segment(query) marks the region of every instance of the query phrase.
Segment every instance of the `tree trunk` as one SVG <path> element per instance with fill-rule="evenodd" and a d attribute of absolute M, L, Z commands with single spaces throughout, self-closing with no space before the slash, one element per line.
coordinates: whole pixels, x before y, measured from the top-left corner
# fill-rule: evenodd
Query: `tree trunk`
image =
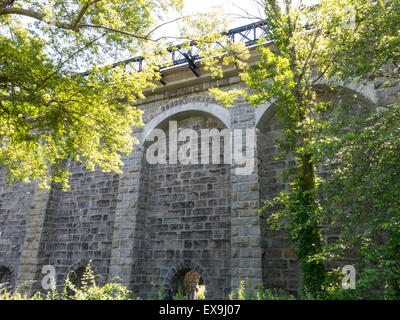
<path fill-rule="evenodd" d="M 317 208 L 317 204 L 314 191 L 315 187 L 315 168 L 312 161 L 312 157 L 309 153 L 301 157 L 302 165 L 300 175 L 300 193 L 299 195 L 302 206 L 302 208 L 298 214 L 298 220 L 300 228 L 298 236 L 298 242 L 299 246 L 298 253 L 298 257 L 303 273 L 303 281 L 302 290 L 304 295 L 314 297 L 320 297 L 322 293 L 322 289 L 325 279 L 325 273 L 323 261 L 309 261 L 310 257 L 321 252 L 322 246 L 321 239 L 321 235 L 317 224 L 317 220 L 315 216 Z"/>

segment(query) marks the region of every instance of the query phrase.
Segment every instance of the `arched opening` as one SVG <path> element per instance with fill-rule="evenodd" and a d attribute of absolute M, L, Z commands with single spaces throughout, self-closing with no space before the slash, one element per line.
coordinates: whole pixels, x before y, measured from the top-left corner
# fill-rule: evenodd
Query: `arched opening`
<path fill-rule="evenodd" d="M 74 286 L 79 289 L 82 287 L 83 283 L 83 276 L 85 271 L 85 267 L 80 267 L 75 270 L 70 271 L 69 275 L 69 279 Z"/>
<path fill-rule="evenodd" d="M 224 289 L 230 286 L 231 228 L 231 164 L 225 160 L 225 138 L 223 130 L 229 130 L 220 119 L 210 114 L 211 108 L 208 113 L 201 110 L 193 110 L 177 113 L 157 124 L 154 128 L 164 133 L 160 139 L 149 132 L 151 138 L 143 144 L 136 221 L 135 245 L 138 258 L 134 267 L 134 290 L 143 292 L 143 296 L 149 294 L 153 291 L 152 283 L 156 284 L 169 273 L 172 265 L 187 265 L 187 260 L 198 266 L 203 263 L 213 269 L 212 276 L 209 280 L 210 286 L 209 297 L 224 297 Z M 212 136 L 208 141 L 209 161 L 204 161 L 201 136 L 205 132 L 218 132 L 220 145 L 214 145 Z M 163 153 L 154 148 L 154 144 L 161 140 L 166 147 L 164 162 L 150 162 L 146 156 L 151 152 L 156 157 Z M 193 149 L 189 148 L 189 152 L 181 152 L 188 144 L 192 146 L 197 145 L 197 155 L 193 158 L 198 160 L 185 162 L 181 161 L 180 155 L 187 159 Z M 172 161 L 170 150 L 174 136 L 174 144 L 179 155 Z M 172 135 L 171 125 L 172 121 L 177 134 Z M 187 137 L 186 141 L 178 137 Z M 219 161 L 214 161 L 217 157 Z"/>
<path fill-rule="evenodd" d="M 85 273 L 86 268 L 83 266 L 82 266 L 68 272 L 68 273 L 67 277 L 73 286 L 75 288 L 79 290 L 80 289 L 83 287 L 83 277 Z M 67 287 L 67 294 L 70 295 L 75 295 L 74 290 L 71 289 L 73 288 Z"/>
<path fill-rule="evenodd" d="M 143 144 L 147 137 L 151 132 L 155 128 L 160 127 L 160 123 L 161 124 L 169 119 L 182 117 L 182 115 L 190 113 L 191 114 L 201 114 L 205 115 L 212 116 L 217 119 L 226 127 L 230 127 L 230 118 L 229 111 L 225 108 L 219 105 L 215 104 L 192 103 L 192 104 L 178 106 L 168 110 L 160 114 L 147 123 L 143 131 L 141 139 L 141 144 Z"/>
<path fill-rule="evenodd" d="M 200 274 L 196 271 L 192 269 L 184 269 L 177 272 L 173 278 L 171 282 L 170 288 L 171 292 L 170 293 L 172 298 L 177 298 L 191 300 L 205 299 L 205 283 L 203 279 Z"/>
<path fill-rule="evenodd" d="M 256 113 L 258 171 L 259 177 L 260 207 L 264 205 L 264 200 L 272 200 L 283 190 L 289 190 L 291 179 L 283 179 L 289 170 L 297 168 L 296 158 L 294 154 L 289 155 L 279 148 L 278 140 L 282 135 L 283 131 L 276 116 L 276 104 L 260 106 Z M 282 289 L 293 295 L 297 295 L 301 276 L 294 248 L 290 243 L 287 233 L 283 230 L 273 231 L 267 226 L 265 217 L 279 209 L 275 207 L 268 207 L 261 215 L 265 218 L 260 220 L 261 227 L 262 247 L 262 268 L 264 285 L 269 288 Z M 325 111 L 318 114 L 316 118 L 334 122 L 343 117 L 364 117 L 363 113 L 374 108 L 373 102 L 362 94 L 348 88 L 340 87 L 333 89 L 323 85 L 315 86 L 318 102 L 328 103 Z M 320 177 L 324 178 L 328 176 L 330 167 L 316 165 L 317 172 Z M 332 230 L 332 237 L 338 236 Z"/>
<path fill-rule="evenodd" d="M 0 291 L 1 289 L 12 290 L 13 288 L 13 275 L 12 271 L 8 268 L 4 266 L 0 266 Z"/>

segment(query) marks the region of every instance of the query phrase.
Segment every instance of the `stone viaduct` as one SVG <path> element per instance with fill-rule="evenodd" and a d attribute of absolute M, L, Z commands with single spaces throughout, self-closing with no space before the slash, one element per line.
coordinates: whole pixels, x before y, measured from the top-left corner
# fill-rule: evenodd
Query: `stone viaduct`
<path fill-rule="evenodd" d="M 40 190 L 35 183 L 6 185 L 4 169 L 0 177 L 0 281 L 16 286 L 30 280 L 38 280 L 28 284 L 30 290 L 39 290 L 43 265 L 55 266 L 57 284 L 61 285 L 70 270 L 77 270 L 90 260 L 100 285 L 117 277 L 138 296 L 145 297 L 151 293 L 153 284 L 162 283 L 166 289 L 170 289 L 175 276 L 194 269 L 201 275 L 206 287 L 206 299 L 226 298 L 242 279 L 255 285 L 262 281 L 266 287 L 281 288 L 296 295 L 301 280 L 295 254 L 283 232 L 270 232 L 258 212 L 263 200 L 270 199 L 286 186 L 282 181 L 282 172 L 293 160 L 273 160 L 277 150 L 275 139 L 281 132 L 271 107 L 266 105 L 255 108 L 239 100 L 230 109 L 220 106 L 208 92 L 210 87 L 231 88 L 243 87 L 235 69 L 227 66 L 222 80 L 213 80 L 208 72 L 197 66 L 195 72 L 190 67 L 190 63 L 182 63 L 163 71 L 163 81 L 154 92 L 148 92 L 145 99 L 135 105 L 142 110 L 145 126 L 135 131 L 140 143 L 125 160 L 122 175 L 87 170 L 79 163 L 69 162 L 71 188 L 64 192 L 54 184 L 50 190 Z M 163 128 L 172 120 L 177 120 L 178 130 L 190 128 L 197 130 L 210 128 L 225 129 L 256 129 L 256 164 L 251 174 L 239 175 L 237 164 L 149 164 L 145 157 L 148 146 L 144 139 L 156 128 Z M 367 86 L 351 88 L 352 94 L 361 94 L 374 103 L 391 104 L 400 86 L 383 87 L 383 79 L 376 79 Z"/>

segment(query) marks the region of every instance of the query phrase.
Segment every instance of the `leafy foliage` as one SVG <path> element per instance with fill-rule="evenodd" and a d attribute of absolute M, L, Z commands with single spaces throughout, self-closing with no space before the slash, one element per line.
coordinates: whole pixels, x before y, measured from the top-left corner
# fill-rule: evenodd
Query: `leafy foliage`
<path fill-rule="evenodd" d="M 250 104 L 255 106 L 266 103 L 273 104 L 276 116 L 284 132 L 283 136 L 279 141 L 280 147 L 289 154 L 294 154 L 297 161 L 297 167 L 294 173 L 291 192 L 283 192 L 275 201 L 285 207 L 270 219 L 283 222 L 275 224 L 276 228 L 284 226 L 292 237 L 293 241 L 299 244 L 297 254 L 303 273 L 303 293 L 317 296 L 321 294 L 324 281 L 324 267 L 322 261 L 309 259 L 321 251 L 322 241 L 318 226 L 317 212 L 319 207 L 316 197 L 315 190 L 317 183 L 313 149 L 315 142 L 313 131 L 319 124 L 315 116 L 326 110 L 329 105 L 317 100 L 318 92 L 315 85 L 323 75 L 326 65 L 313 63 L 321 56 L 326 57 L 326 43 L 324 31 L 318 28 L 306 29 L 306 22 L 311 18 L 318 19 L 314 7 L 296 7 L 290 0 L 286 1 L 263 1 L 265 12 L 269 22 L 267 29 L 269 33 L 269 39 L 273 39 L 273 44 L 261 45 L 257 49 L 260 56 L 255 67 L 249 66 L 240 74 L 242 80 L 246 83 L 248 90 L 238 90 L 227 93 L 217 89 L 211 90 L 217 99 L 226 105 L 232 104 L 235 95 L 242 95 Z M 261 39 L 260 45 L 266 40 Z"/>
<path fill-rule="evenodd" d="M 159 285 L 157 287 L 153 282 L 152 287 L 152 293 L 149 299 L 150 300 L 161 300 L 165 299 L 165 295 L 164 288 L 163 284 L 161 282 L 157 284 Z"/>
<path fill-rule="evenodd" d="M 400 2 L 396 0 L 387 1 L 383 0 L 372 1 L 366 0 L 323 0 L 320 4 L 321 14 L 331 18 L 324 23 L 329 34 L 327 45 L 331 54 L 330 59 L 332 63 L 328 66 L 327 75 L 337 77 L 343 80 L 350 79 L 365 79 L 372 74 L 378 76 L 390 77 L 394 75 L 399 75 L 399 69 L 400 55 L 397 49 L 400 44 L 399 30 L 400 26 Z M 388 65 L 394 65 L 393 69 L 385 70 Z"/>
<path fill-rule="evenodd" d="M 178 286 L 178 289 L 176 293 L 172 298 L 174 300 L 187 300 L 187 297 L 184 293 L 183 287 L 182 286 Z"/>
<path fill-rule="evenodd" d="M 294 296 L 286 294 L 283 290 L 277 290 L 264 288 L 263 283 L 258 284 L 256 292 L 254 291 L 249 283 L 242 280 L 239 284 L 238 288 L 230 293 L 229 298 L 232 300 L 293 300 L 297 299 Z"/>
<path fill-rule="evenodd" d="M 55 287 L 53 290 L 49 290 L 46 294 L 40 292 L 36 292 L 32 297 L 28 297 L 23 291 L 21 294 L 20 289 L 24 286 L 22 285 L 13 292 L 8 291 L 5 289 L 0 289 L 0 300 L 133 300 L 132 292 L 122 285 L 116 282 L 110 282 L 101 287 L 96 284 L 95 277 L 92 270 L 90 261 L 84 270 L 82 281 L 82 287 L 78 288 L 72 284 L 68 276 L 60 293 Z"/>
<path fill-rule="evenodd" d="M 400 156 L 400 105 L 392 105 L 375 112 L 371 112 L 367 118 L 348 118 L 330 127 L 331 131 L 330 137 L 336 137 L 322 142 L 321 152 L 327 164 L 337 169 L 332 171 L 332 175 L 321 187 L 321 193 L 325 196 L 322 213 L 325 219 L 334 227 L 339 227 L 341 231 L 341 238 L 326 248 L 326 256 L 332 258 L 350 257 L 356 260 L 362 274 L 357 284 L 359 295 L 372 298 L 383 297 L 392 299 L 400 297 L 400 197 L 397 191 L 400 186 L 400 165 L 398 160 Z M 352 128 L 351 132 L 346 128 Z"/>
<path fill-rule="evenodd" d="M 219 89 L 211 89 L 217 100 L 228 106 L 232 104 L 237 96 L 242 96 L 246 101 L 255 106 L 268 103 L 273 105 L 276 117 L 283 130 L 283 135 L 278 141 L 282 150 L 296 158 L 296 168 L 285 173 L 291 180 L 291 188 L 282 192 L 261 211 L 272 205 L 276 211 L 267 219 L 273 229 L 285 228 L 293 241 L 297 246 L 297 256 L 303 272 L 303 296 L 310 298 L 323 298 L 330 294 L 333 285 L 325 266 L 326 250 L 322 237 L 320 227 L 326 218 L 325 208 L 320 203 L 319 184 L 321 180 L 317 175 L 316 166 L 320 160 L 321 142 L 336 141 L 327 131 L 334 118 L 327 117 L 332 111 L 333 101 L 320 99 L 320 90 L 322 86 L 333 94 L 339 79 L 345 84 L 350 81 L 367 79 L 373 71 L 376 75 L 391 77 L 398 73 L 399 9 L 400 1 L 336 0 L 323 0 L 318 5 L 308 6 L 299 6 L 297 1 L 284 0 L 280 1 L 269 0 L 262 3 L 269 24 L 266 28 L 267 39 L 262 39 L 258 48 L 260 57 L 254 66 L 248 66 L 240 75 L 247 86 L 247 90 L 237 90 L 223 91 Z M 362 208 L 371 204 L 369 199 L 361 191 L 358 196 L 363 204 L 359 203 L 360 216 L 378 223 L 377 218 L 362 214 Z M 353 189 L 349 188 L 342 196 L 352 198 Z M 385 73 L 383 66 L 391 63 L 395 66 Z M 370 197 L 382 196 L 381 201 L 388 195 L 370 193 Z M 354 152 L 368 151 L 355 148 L 358 144 L 354 142 Z M 363 187 L 371 189 L 364 181 L 358 180 Z M 273 40 L 272 44 L 262 45 L 266 40 Z M 358 157 L 363 158 L 364 154 L 359 152 Z M 376 256 L 372 261 L 379 264 Z M 389 225 L 385 224 L 385 228 L 392 230 Z M 338 192 L 345 190 L 338 187 Z M 360 237 L 366 236 L 361 232 Z"/>
<path fill-rule="evenodd" d="M 160 79 L 159 66 L 168 66 L 171 62 L 167 49 L 175 40 L 186 41 L 187 47 L 192 40 L 198 40 L 204 57 L 213 52 L 209 44 L 222 37 L 220 32 L 225 30 L 225 18 L 214 12 L 188 17 L 180 17 L 172 21 L 181 20 L 190 27 L 183 27 L 179 35 L 170 37 L 160 33 L 170 13 L 179 14 L 182 7 L 182 0 L 113 0 L 107 1 L 17 0 L 8 5 L 0 3 L 0 164 L 6 169 L 10 182 L 17 179 L 26 182 L 39 179 L 41 187 L 48 187 L 52 181 L 68 187 L 67 158 L 82 162 L 90 171 L 97 167 L 104 171 L 120 173 L 122 164 L 121 157 L 130 153 L 137 142 L 132 133 L 134 128 L 142 125 L 141 112 L 133 106 L 138 99 L 144 98 L 143 89 L 156 87 L 154 81 Z M 108 67 L 109 63 L 140 55 L 146 59 L 140 71 L 123 63 Z"/>

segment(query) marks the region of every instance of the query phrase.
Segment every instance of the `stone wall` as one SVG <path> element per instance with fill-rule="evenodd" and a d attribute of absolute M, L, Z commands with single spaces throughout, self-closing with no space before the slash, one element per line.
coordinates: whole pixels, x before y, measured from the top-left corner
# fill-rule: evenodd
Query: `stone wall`
<path fill-rule="evenodd" d="M 45 223 L 43 227 L 45 236 L 41 241 L 40 256 L 43 260 L 43 264 L 48 264 L 56 267 L 57 283 L 62 285 L 68 272 L 75 269 L 91 260 L 94 271 L 100 284 L 104 284 L 107 280 L 111 249 L 113 229 L 119 178 L 117 174 L 107 174 L 97 171 L 93 172 L 86 170 L 84 166 L 75 162 L 70 162 L 69 167 L 71 174 L 70 182 L 71 188 L 65 192 L 54 186 L 52 190 L 51 203 L 47 210 Z"/>
<path fill-rule="evenodd" d="M 26 231 L 27 217 L 29 215 L 31 205 L 35 191 L 35 185 L 32 183 L 16 183 L 11 186 L 7 185 L 6 173 L 3 168 L 0 172 L 0 266 L 4 275 L 4 279 L 7 279 L 8 286 L 14 286 L 20 263 L 20 259 L 24 244 Z"/>
<path fill-rule="evenodd" d="M 193 266 L 203 273 L 207 274 L 208 295 L 221 297 L 229 294 L 225 289 L 230 287 L 230 241 L 231 237 L 230 212 L 230 164 L 201 164 L 201 155 L 199 152 L 198 164 L 150 164 L 144 178 L 148 181 L 146 196 L 142 199 L 145 216 L 144 230 L 146 230 L 144 238 L 145 251 L 141 273 L 145 278 L 147 286 L 151 283 L 156 283 L 161 279 L 168 288 L 170 279 L 181 268 Z M 200 130 L 214 128 L 222 130 L 224 125 L 210 116 L 189 116 L 177 122 L 178 131 L 187 128 L 191 128 L 197 131 L 200 138 Z"/>
<path fill-rule="evenodd" d="M 272 231 L 267 224 L 266 220 L 269 215 L 275 208 L 267 208 L 262 214 L 261 224 L 262 236 L 262 242 L 263 282 L 265 287 L 270 288 L 282 289 L 291 294 L 297 296 L 301 279 L 301 275 L 297 261 L 295 252 L 284 230 Z M 260 185 L 260 206 L 263 206 L 265 200 L 271 200 L 278 195 L 280 191 L 289 189 L 289 182 L 285 182 L 283 178 L 284 171 L 295 165 L 295 161 L 291 158 L 287 156 L 283 156 L 283 152 L 278 147 L 276 140 L 281 134 L 281 128 L 273 114 L 268 116 L 266 115 L 261 118 L 258 124 L 258 161 Z M 274 157 L 279 155 L 283 157 L 278 160 Z"/>
<path fill-rule="evenodd" d="M 71 171 L 70 190 L 64 191 L 54 184 L 50 190 L 38 190 L 35 184 L 16 183 L 11 188 L 5 185 L 4 171 L 0 179 L 0 267 L 11 269 L 15 281 L 40 280 L 42 267 L 49 264 L 56 268 L 57 283 L 61 284 L 69 271 L 83 266 L 91 259 L 100 284 L 117 276 L 139 296 L 145 297 L 150 295 L 154 285 L 162 283 L 168 291 L 175 276 L 187 270 L 196 270 L 206 284 L 206 298 L 227 298 L 230 291 L 238 286 L 240 280 L 248 280 L 255 287 L 261 280 L 266 287 L 282 288 L 296 295 L 301 279 L 294 251 L 284 232 L 271 232 L 266 225 L 264 216 L 260 216 L 258 212 L 263 200 L 271 199 L 288 186 L 282 179 L 282 172 L 295 162 L 291 159 L 275 160 L 273 156 L 279 152 L 275 140 L 281 129 L 268 106 L 253 107 L 240 100 L 236 101 L 233 107 L 227 109 L 217 104 L 207 91 L 212 86 L 231 88 L 243 87 L 236 75 L 216 81 L 202 78 L 198 80 L 193 76 L 192 82 L 161 88 L 136 105 L 144 111 L 143 117 L 146 127 L 135 130 L 135 134 L 142 143 L 151 128 L 164 128 L 168 120 L 177 120 L 179 128 L 193 128 L 197 130 L 208 128 L 257 129 L 256 164 L 253 171 L 246 175 L 238 174 L 239 164 L 219 164 L 157 165 L 148 163 L 145 158 L 148 143 L 139 145 L 124 160 L 123 174 L 119 175 L 88 171 L 81 165 L 72 162 L 68 164 Z M 375 103 L 393 103 L 395 93 L 399 91 L 399 84 L 395 82 L 385 88 L 383 79 L 376 79 L 374 84 L 367 86 L 363 93 Z M 32 289 L 40 289 L 40 281 Z M 182 79 L 190 76 L 182 73 Z"/>

